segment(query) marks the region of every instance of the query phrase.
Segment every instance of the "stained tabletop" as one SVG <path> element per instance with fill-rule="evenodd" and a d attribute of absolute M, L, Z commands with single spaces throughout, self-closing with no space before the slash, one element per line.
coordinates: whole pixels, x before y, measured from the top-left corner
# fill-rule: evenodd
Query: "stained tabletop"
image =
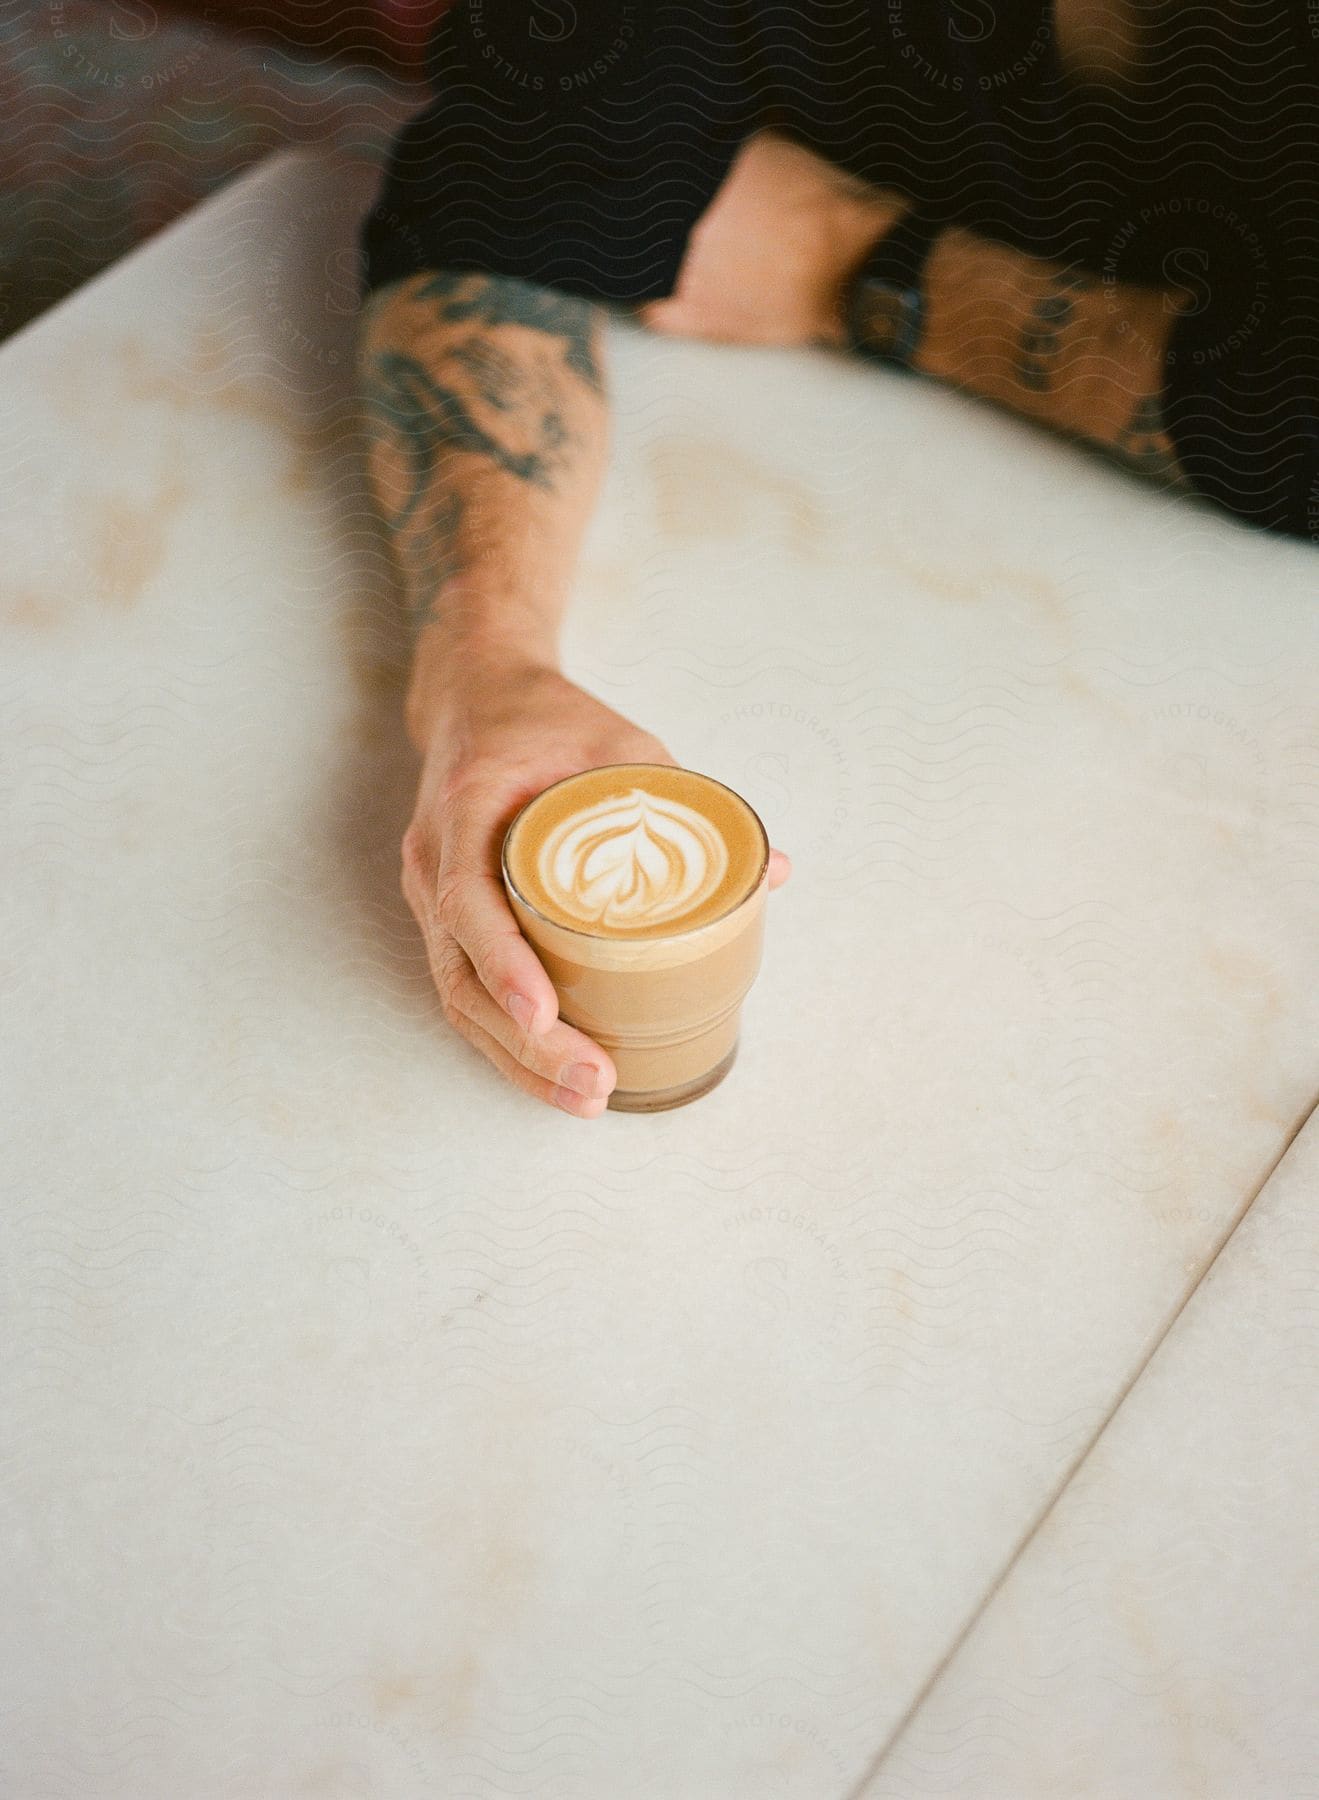
<path fill-rule="evenodd" d="M 364 486 L 351 400 L 355 230 L 374 178 L 308 153 L 268 162 L 0 348 L 0 930 L 4 1467 L 0 1505 L 7 1555 L 0 1786 L 19 1797 L 444 1796 L 664 1800 L 744 1795 L 1230 1795 L 1308 1792 L 1318 1766 L 1297 1717 L 1314 1533 L 1247 1530 L 1226 1500 L 1249 1477 L 1206 1424 L 1219 1353 L 1262 1442 L 1277 1408 L 1277 1486 L 1300 1488 L 1319 1436 L 1310 1390 L 1265 1375 L 1315 1352 L 1314 1265 L 1290 1148 L 1319 1091 L 1319 566 L 1310 547 L 1256 533 L 935 385 L 825 353 L 736 350 L 652 338 L 622 314 L 609 327 L 614 444 L 565 630 L 567 672 L 755 805 L 795 870 L 775 896 L 736 1067 L 716 1093 L 670 1114 L 573 1120 L 512 1091 L 444 1024 L 397 875 L 417 767 L 401 730 L 407 632 Z M 1078 1644 L 1080 1695 L 1134 1667 L 1157 1688 L 1177 1655 L 1107 1649 L 1140 1638 L 1122 1557 L 1157 1559 L 1159 1509 L 1199 1490 L 1174 1537 L 1185 1561 L 1142 1615 L 1200 1659 L 1182 1706 L 1151 1707 L 1086 1787 L 1086 1706 L 1059 1709 L 1050 1681 Z M 1230 1543 L 1241 1632 L 1200 1611 L 1218 1543 Z M 985 1685 L 1012 1731 L 976 1737 Z M 1071 1604 L 1063 1574 L 1079 1555 L 1094 1581 Z"/>

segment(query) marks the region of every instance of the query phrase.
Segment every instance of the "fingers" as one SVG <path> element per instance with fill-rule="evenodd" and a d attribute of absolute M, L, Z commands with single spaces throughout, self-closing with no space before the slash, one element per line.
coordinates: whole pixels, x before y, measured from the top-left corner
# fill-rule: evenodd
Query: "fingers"
<path fill-rule="evenodd" d="M 438 879 L 428 877 L 426 846 L 410 828 L 404 844 L 402 889 L 422 930 L 431 972 L 447 1020 L 523 1091 L 581 1117 L 598 1117 L 616 1082 L 616 1071 L 609 1055 L 582 1032 L 558 1019 L 557 995 L 532 949 L 519 934 L 501 885 L 483 871 L 443 865 Z"/>
<path fill-rule="evenodd" d="M 596 1118 L 606 1110 L 606 1096 L 585 1097 L 530 1070 L 485 1029 L 459 1010 L 446 1013 L 455 1029 L 491 1062 L 496 1069 L 520 1089 L 535 1098 L 581 1118 Z"/>
<path fill-rule="evenodd" d="M 608 1053 L 585 1034 L 561 1019 L 541 1035 L 528 1033 L 494 1002 L 456 943 L 446 969 L 443 996 L 451 1008 L 488 1035 L 526 1070 L 556 1088 L 567 1089 L 575 1100 L 605 1100 L 616 1084 L 616 1070 Z"/>
<path fill-rule="evenodd" d="M 519 1088 L 544 1102 L 583 1118 L 599 1117 L 616 1082 L 612 1060 L 583 1034 L 561 1022 L 539 1039 L 521 1030 L 483 988 L 460 945 L 433 921 L 422 929 L 432 975 L 446 1021 Z"/>
<path fill-rule="evenodd" d="M 636 309 L 638 317 L 647 328 L 663 335 L 695 339 L 716 344 L 772 348 L 797 345 L 802 339 L 796 327 L 755 310 L 740 311 L 722 294 L 716 304 L 702 304 L 698 299 L 676 296 L 645 304 Z"/>
<path fill-rule="evenodd" d="M 537 1034 L 546 1031 L 558 1017 L 557 994 L 538 959 L 517 928 L 500 880 L 460 845 L 441 857 L 436 874 L 437 859 L 421 829 L 414 824 L 405 835 L 402 848 L 402 883 L 404 894 L 428 938 L 437 923 L 461 944 L 490 994 L 523 1028 Z"/>
<path fill-rule="evenodd" d="M 789 877 L 792 871 L 791 861 L 784 851 L 777 849 L 771 849 L 768 866 L 768 887 L 772 891 L 783 884 Z"/>
<path fill-rule="evenodd" d="M 519 930 L 500 880 L 485 871 L 466 866 L 448 857 L 442 862 L 434 899 L 438 924 L 461 945 L 484 988 L 501 1009 L 524 1030 L 536 1036 L 548 1032 L 558 1015 L 558 997 L 538 958 Z"/>

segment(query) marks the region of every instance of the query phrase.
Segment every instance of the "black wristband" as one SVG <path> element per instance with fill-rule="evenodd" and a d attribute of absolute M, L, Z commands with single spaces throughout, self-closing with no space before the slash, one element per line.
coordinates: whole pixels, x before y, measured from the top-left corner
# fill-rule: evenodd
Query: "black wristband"
<path fill-rule="evenodd" d="M 913 205 L 872 248 L 849 284 L 845 312 L 849 344 L 856 352 L 887 362 L 910 366 L 922 332 L 924 307 L 922 290 L 923 274 L 934 241 L 942 224 Z"/>

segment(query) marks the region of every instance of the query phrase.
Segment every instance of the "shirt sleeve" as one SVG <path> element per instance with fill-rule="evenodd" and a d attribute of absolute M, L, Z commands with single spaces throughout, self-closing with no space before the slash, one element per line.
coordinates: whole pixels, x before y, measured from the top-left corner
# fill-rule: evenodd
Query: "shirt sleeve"
<path fill-rule="evenodd" d="M 523 0 L 453 0 L 434 37 L 429 62 L 433 98 L 400 132 L 361 240 L 364 293 L 427 267 L 465 268 L 518 277 L 598 300 L 636 304 L 672 294 L 688 234 L 724 178 L 738 147 L 755 125 L 754 59 L 742 28 L 742 0 L 577 0 L 548 7 Z"/>

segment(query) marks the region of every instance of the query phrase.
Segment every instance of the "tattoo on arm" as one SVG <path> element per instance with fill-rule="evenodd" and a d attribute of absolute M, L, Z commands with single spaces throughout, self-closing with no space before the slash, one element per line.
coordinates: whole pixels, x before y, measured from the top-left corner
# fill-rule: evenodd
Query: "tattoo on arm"
<path fill-rule="evenodd" d="M 551 494 L 572 465 L 577 443 L 565 417 L 582 385 L 593 398 L 603 396 L 604 386 L 593 343 L 597 310 L 591 303 L 507 277 L 446 270 L 412 287 L 408 299 L 448 329 L 435 336 L 436 351 L 424 357 L 390 343 L 371 350 L 363 359 L 361 387 L 368 433 L 374 452 L 389 462 L 392 480 L 377 484 L 381 510 L 397 551 L 418 621 L 428 619 L 438 590 L 462 568 L 458 537 L 466 514 L 457 457 L 473 458 L 533 489 Z"/>
<path fill-rule="evenodd" d="M 512 323 L 543 334 L 562 343 L 566 365 L 598 392 L 603 392 L 603 382 L 592 344 L 593 305 L 576 297 L 510 277 L 441 270 L 416 290 L 416 299 L 435 303 L 437 316 L 447 322 L 473 321 L 486 327 Z"/>
<path fill-rule="evenodd" d="M 1058 356 L 1061 336 L 1075 318 L 1079 300 L 1099 287 L 1097 278 L 1083 270 L 1066 270 L 1052 280 L 1049 291 L 1036 302 L 1018 340 L 1014 372 L 1021 385 L 1034 393 L 1052 393 L 1059 378 Z M 1174 446 L 1163 423 L 1161 399 L 1158 394 L 1146 394 L 1137 399 L 1115 439 L 1104 447 L 1131 468 L 1151 478 L 1185 486 L 1185 477 L 1178 464 Z"/>
<path fill-rule="evenodd" d="M 1049 291 L 1036 302 L 1020 335 L 1014 373 L 1021 385 L 1034 392 L 1049 392 L 1056 376 L 1056 359 L 1062 334 L 1073 319 L 1077 296 L 1093 289 L 1097 284 L 1095 277 L 1081 271 L 1067 271 L 1052 280 Z"/>
<path fill-rule="evenodd" d="M 463 514 L 463 502 L 456 493 L 445 493 L 405 532 L 389 522 L 397 553 L 403 566 L 408 603 L 414 624 L 418 629 L 435 616 L 434 602 L 442 587 L 462 570 L 458 550 L 458 536 Z"/>
<path fill-rule="evenodd" d="M 552 407 L 541 412 L 538 419 L 523 420 L 534 440 L 532 448 L 512 448 L 480 424 L 458 387 L 437 379 L 418 358 L 389 350 L 378 353 L 366 392 L 369 408 L 383 421 L 405 451 L 411 467 L 411 495 L 396 524 L 404 524 L 421 501 L 447 450 L 478 454 L 517 479 L 551 491 L 554 485 L 554 454 L 564 446 L 566 433 L 559 412 Z M 508 407 L 495 401 L 501 411 Z"/>
<path fill-rule="evenodd" d="M 1163 422 L 1161 400 L 1157 395 L 1147 395 L 1138 400 L 1113 445 L 1114 452 L 1130 467 L 1154 479 L 1186 486 L 1186 478 L 1177 460 L 1175 448 Z"/>

